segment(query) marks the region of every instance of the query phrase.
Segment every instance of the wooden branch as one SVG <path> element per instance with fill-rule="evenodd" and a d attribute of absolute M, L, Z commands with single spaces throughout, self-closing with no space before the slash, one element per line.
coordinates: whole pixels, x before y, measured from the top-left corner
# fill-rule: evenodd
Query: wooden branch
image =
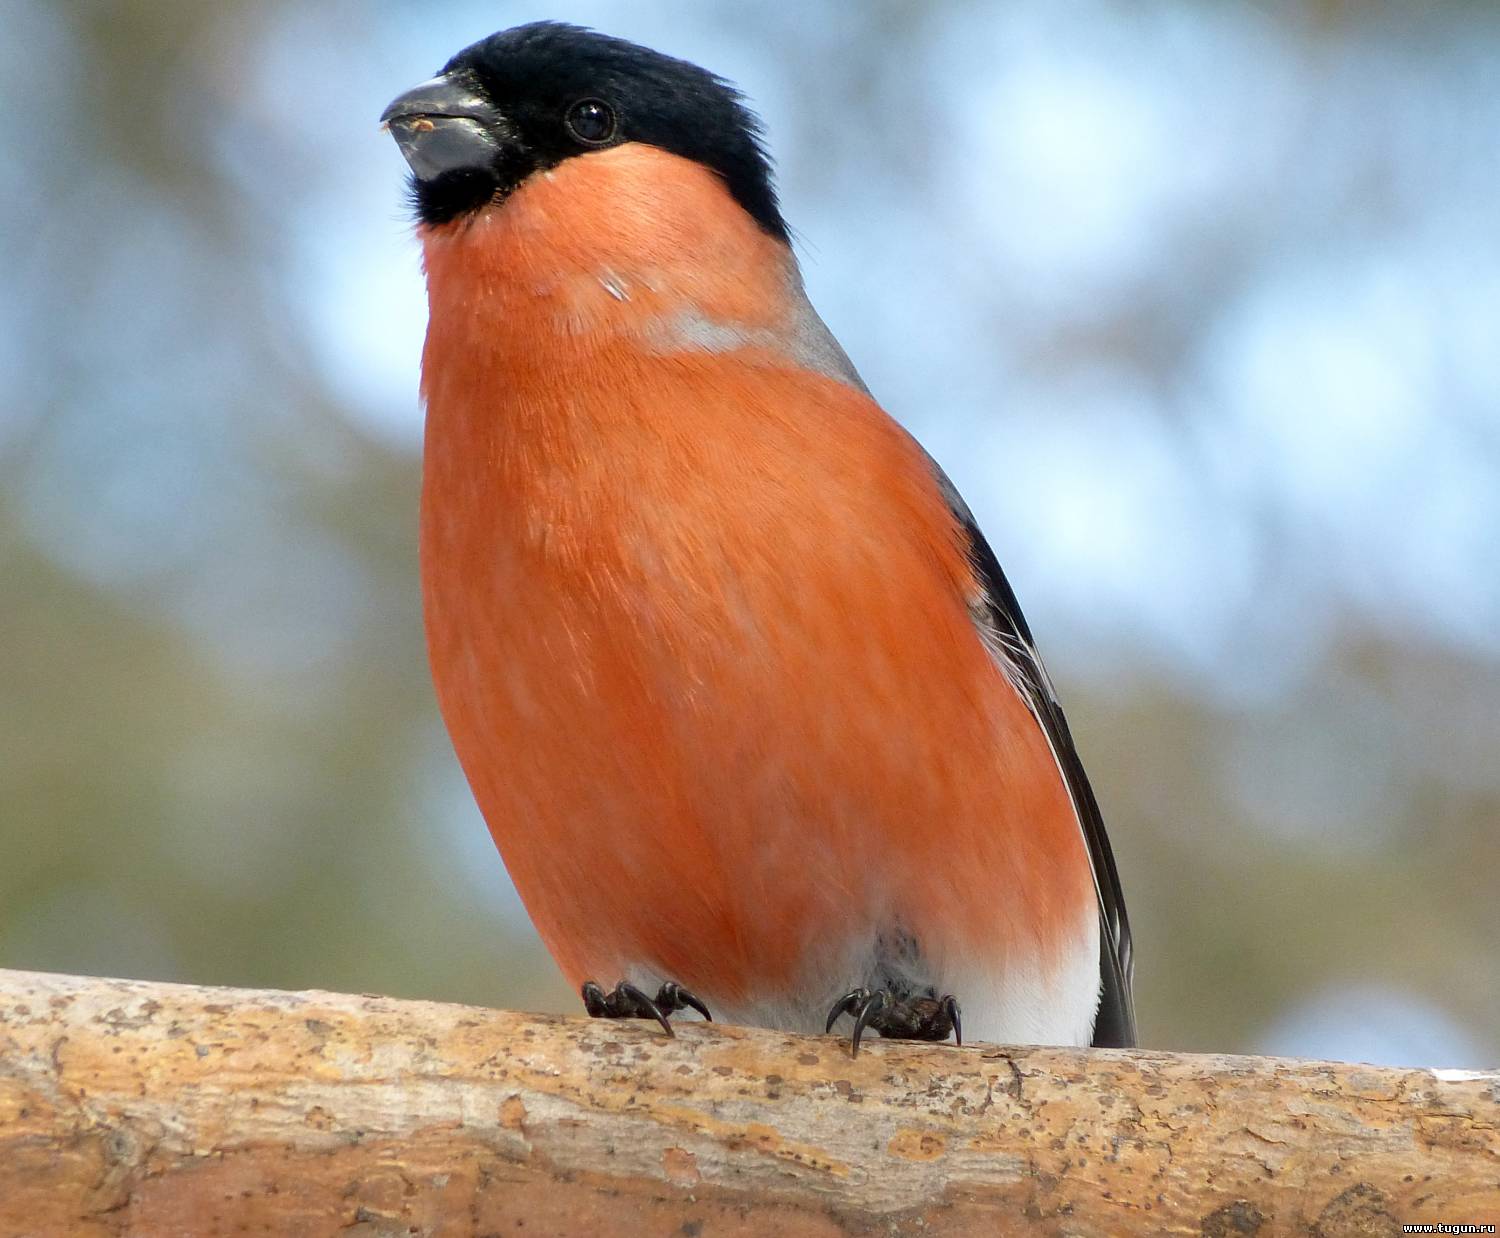
<path fill-rule="evenodd" d="M 1500 1074 L 1164 1053 L 870 1043 L 855 1061 L 837 1039 L 687 1024 L 672 1041 L 646 1024 L 526 1015 L 375 997 L 232 990 L 0 971 L 0 1234 L 702 1235 L 981 1234 L 1399 1234 L 1401 1222 L 1500 1223 Z"/>

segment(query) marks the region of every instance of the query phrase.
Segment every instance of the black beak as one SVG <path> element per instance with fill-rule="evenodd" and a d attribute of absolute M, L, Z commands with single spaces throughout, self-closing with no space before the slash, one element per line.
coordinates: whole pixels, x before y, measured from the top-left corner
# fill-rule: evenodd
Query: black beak
<path fill-rule="evenodd" d="M 414 175 L 421 181 L 433 180 L 447 172 L 491 167 L 509 130 L 503 117 L 476 90 L 444 74 L 426 81 L 399 96 L 383 111 L 381 122 L 391 133 Z"/>

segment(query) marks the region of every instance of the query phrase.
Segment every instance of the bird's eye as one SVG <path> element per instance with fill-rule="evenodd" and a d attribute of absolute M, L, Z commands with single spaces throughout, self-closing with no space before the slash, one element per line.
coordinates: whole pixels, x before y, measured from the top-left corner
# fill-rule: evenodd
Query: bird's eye
<path fill-rule="evenodd" d="M 605 145 L 614 137 L 617 127 L 617 117 L 611 105 L 597 99 L 586 99 L 575 103 L 569 108 L 565 116 L 565 125 L 571 135 L 580 143 L 591 146 Z"/>

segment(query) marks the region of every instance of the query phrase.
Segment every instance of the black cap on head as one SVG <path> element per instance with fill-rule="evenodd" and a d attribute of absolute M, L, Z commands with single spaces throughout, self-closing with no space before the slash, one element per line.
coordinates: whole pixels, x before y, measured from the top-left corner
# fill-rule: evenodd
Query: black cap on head
<path fill-rule="evenodd" d="M 627 142 L 643 142 L 697 162 L 719 175 L 734 198 L 766 232 L 785 242 L 789 235 L 779 210 L 759 123 L 732 86 L 704 69 L 635 44 L 562 23 L 540 22 L 503 31 L 465 49 L 449 61 L 439 76 L 396 99 L 383 115 L 413 170 L 412 190 L 418 216 L 432 225 L 459 218 L 505 196 L 535 172 L 558 165 L 567 158 Z"/>

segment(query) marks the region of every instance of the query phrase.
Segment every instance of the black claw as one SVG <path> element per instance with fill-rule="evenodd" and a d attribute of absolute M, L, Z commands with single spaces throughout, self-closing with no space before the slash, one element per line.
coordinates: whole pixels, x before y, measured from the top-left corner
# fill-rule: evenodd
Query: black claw
<path fill-rule="evenodd" d="M 653 1017 L 669 1037 L 675 1037 L 675 1033 L 666 1015 L 646 993 L 634 985 L 622 980 L 617 986 L 617 992 L 623 993 L 636 1005 L 638 1017 Z"/>
<path fill-rule="evenodd" d="M 963 1046 L 960 1009 L 955 997 L 950 994 L 944 996 L 940 1002 L 940 1010 L 950 1019 L 956 1045 Z"/>
<path fill-rule="evenodd" d="M 634 1017 L 654 1019 L 668 1036 L 676 1036 L 664 1013 L 641 989 L 622 979 L 612 991 L 607 993 L 595 981 L 587 981 L 581 987 L 581 996 L 588 1014 L 597 1018 L 623 1018 Z"/>
<path fill-rule="evenodd" d="M 963 1044 L 959 1003 L 952 994 L 937 997 L 930 989 L 925 996 L 914 998 L 897 997 L 888 990 L 858 987 L 845 994 L 834 1003 L 826 1021 L 825 1032 L 831 1032 L 835 1023 L 842 1015 L 852 1013 L 855 1017 L 851 1041 L 851 1056 L 857 1056 L 864 1032 L 867 1027 L 884 1037 L 934 1041 L 946 1040 L 951 1033 L 959 1046 Z"/>
<path fill-rule="evenodd" d="M 856 1015 L 851 1041 L 851 1057 L 857 1057 L 863 1032 L 868 1022 L 885 1008 L 887 1000 L 885 990 L 876 990 L 865 997 Z"/>
<path fill-rule="evenodd" d="M 592 980 L 583 983 L 580 991 L 587 1014 L 597 1018 L 653 1018 L 668 1036 L 676 1036 L 667 1016 L 689 1007 L 711 1022 L 712 1017 L 706 1005 L 695 995 L 675 982 L 668 981 L 662 985 L 654 1000 L 638 987 L 623 979 L 609 993 Z"/>
<path fill-rule="evenodd" d="M 836 1001 L 829 1013 L 825 1027 L 825 1034 L 831 1033 L 835 1022 L 844 1014 L 851 1011 L 869 996 L 869 990 L 862 988 L 855 988 L 846 993 Z"/>
<path fill-rule="evenodd" d="M 667 981 L 661 986 L 656 999 L 657 1006 L 669 1013 L 686 1008 L 690 1008 L 696 1011 L 707 1021 L 712 1022 L 712 1017 L 706 1005 L 692 993 L 674 981 Z"/>

